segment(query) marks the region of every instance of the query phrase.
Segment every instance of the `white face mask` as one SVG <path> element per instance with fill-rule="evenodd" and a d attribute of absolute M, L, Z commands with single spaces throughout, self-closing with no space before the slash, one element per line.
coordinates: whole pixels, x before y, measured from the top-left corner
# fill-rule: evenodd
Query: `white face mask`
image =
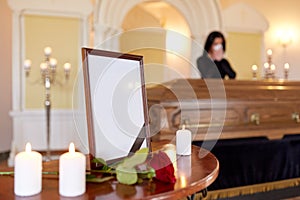
<path fill-rule="evenodd" d="M 213 46 L 213 50 L 216 51 L 221 50 L 223 48 L 222 44 L 218 44 Z"/>
<path fill-rule="evenodd" d="M 213 52 L 212 50 L 211 56 L 213 60 L 221 61 L 223 57 L 224 51 L 223 53 L 223 48 L 222 44 L 219 44 L 212 46 Z"/>

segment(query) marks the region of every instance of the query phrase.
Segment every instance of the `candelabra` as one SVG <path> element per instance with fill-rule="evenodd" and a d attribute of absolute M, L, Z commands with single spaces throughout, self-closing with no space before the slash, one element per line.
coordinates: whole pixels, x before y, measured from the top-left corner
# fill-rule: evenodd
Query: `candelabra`
<path fill-rule="evenodd" d="M 272 53 L 273 53 L 271 49 L 268 49 L 267 52 L 267 61 L 268 62 L 264 63 L 265 75 L 265 79 L 274 79 L 275 77 L 275 72 L 276 68 L 275 64 L 272 63 Z"/>
<path fill-rule="evenodd" d="M 267 62 L 264 63 L 264 78 L 267 79 L 275 79 L 276 77 L 276 67 L 274 63 L 272 61 L 272 53 L 273 53 L 271 49 L 268 49 L 267 52 Z M 289 71 L 289 67 L 290 67 L 288 63 L 285 63 L 284 66 L 284 79 L 287 80 L 288 78 Z M 253 68 L 252 66 L 252 70 L 253 72 Z"/>
<path fill-rule="evenodd" d="M 51 105 L 50 94 L 51 84 L 55 84 L 55 83 L 60 81 L 56 80 L 57 68 L 57 61 L 56 59 L 51 57 L 52 50 L 50 47 L 46 47 L 45 49 L 44 47 L 44 55 L 45 57 L 44 62 L 41 63 L 40 66 L 41 79 L 45 89 L 45 98 L 44 103 L 46 114 L 46 125 L 47 143 L 46 160 L 51 160 L 50 139 L 50 115 Z M 31 60 L 28 59 L 24 61 L 24 68 L 26 75 L 26 77 L 29 77 L 32 63 Z M 65 79 L 68 80 L 69 78 L 71 68 L 71 64 L 67 62 L 67 63 L 64 64 L 64 71 Z"/>

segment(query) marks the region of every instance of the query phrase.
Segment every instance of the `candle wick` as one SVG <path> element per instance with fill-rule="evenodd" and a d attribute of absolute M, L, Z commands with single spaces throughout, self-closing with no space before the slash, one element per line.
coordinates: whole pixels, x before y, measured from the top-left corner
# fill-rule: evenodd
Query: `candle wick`
<path fill-rule="evenodd" d="M 182 125 L 182 130 L 185 130 L 185 125 L 186 124 Z"/>

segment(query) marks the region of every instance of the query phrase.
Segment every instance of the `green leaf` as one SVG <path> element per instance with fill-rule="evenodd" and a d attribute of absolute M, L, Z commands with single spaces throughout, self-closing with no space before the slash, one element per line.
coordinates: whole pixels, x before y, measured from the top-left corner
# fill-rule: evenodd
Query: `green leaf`
<path fill-rule="evenodd" d="M 138 180 L 138 178 L 136 170 L 137 169 L 124 167 L 121 163 L 119 166 L 118 164 L 116 171 L 116 175 L 117 179 L 120 183 L 130 185 L 135 184 Z"/>
<path fill-rule="evenodd" d="M 146 171 L 138 171 L 138 177 L 142 179 L 151 179 L 155 177 L 156 175 L 155 170 L 152 168 L 150 168 Z"/>
<path fill-rule="evenodd" d="M 133 168 L 140 164 L 144 163 L 146 160 L 148 156 L 149 149 L 147 148 L 143 148 L 139 150 L 138 150 L 134 155 L 128 158 L 125 158 L 122 164 L 124 166 L 122 167 L 129 168 Z"/>
<path fill-rule="evenodd" d="M 109 170 L 110 168 L 107 164 L 105 160 L 101 158 L 93 158 L 91 162 L 94 163 L 98 164 L 97 165 L 101 167 L 102 165 L 102 170 Z"/>
<path fill-rule="evenodd" d="M 107 165 L 105 160 L 101 158 L 93 158 L 91 162 L 94 163 L 99 163 L 105 165 Z"/>

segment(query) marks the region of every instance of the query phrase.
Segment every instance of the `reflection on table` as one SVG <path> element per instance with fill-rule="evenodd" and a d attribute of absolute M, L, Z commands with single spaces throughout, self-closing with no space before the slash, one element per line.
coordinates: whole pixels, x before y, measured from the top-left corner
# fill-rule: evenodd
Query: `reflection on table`
<path fill-rule="evenodd" d="M 183 156 L 177 157 L 177 161 L 174 167 L 175 167 L 177 180 L 175 184 L 168 184 L 155 180 L 151 181 L 145 180 L 142 183 L 134 185 L 124 185 L 119 183 L 115 180 L 108 181 L 103 183 L 87 183 L 86 194 L 72 198 L 72 200 L 99 199 L 150 199 L 154 198 L 171 199 L 176 199 L 186 197 L 205 189 L 217 178 L 219 170 L 219 163 L 214 155 L 204 149 L 194 146 L 192 146 L 192 156 Z M 49 175 L 43 175 L 42 192 L 37 195 L 29 197 L 16 197 L 14 194 L 14 181 L 13 177 L 7 176 L 0 176 L 0 199 L 31 200 L 51 200 L 56 199 L 65 200 L 70 199 L 59 195 L 58 190 L 58 186 L 59 184 L 57 176 Z M 43 171 L 58 171 L 58 160 L 43 163 Z M 157 151 L 160 148 L 154 147 Z"/>

